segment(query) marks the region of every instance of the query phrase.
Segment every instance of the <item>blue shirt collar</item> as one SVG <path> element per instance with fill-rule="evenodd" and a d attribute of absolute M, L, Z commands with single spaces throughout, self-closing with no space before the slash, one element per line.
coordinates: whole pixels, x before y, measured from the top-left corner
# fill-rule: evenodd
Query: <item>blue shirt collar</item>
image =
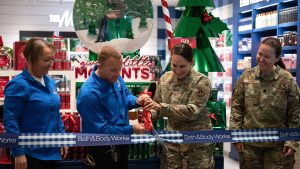
<path fill-rule="evenodd" d="M 24 68 L 22 72 L 22 76 L 23 76 L 27 79 L 31 81 L 36 81 L 33 77 L 29 72 L 27 69 L 28 68 Z M 50 80 L 48 76 L 46 75 L 43 76 L 45 83 L 45 84 L 47 87 Z"/>
<path fill-rule="evenodd" d="M 26 78 L 32 81 L 36 81 L 35 80 L 32 76 L 27 69 L 28 68 L 24 68 L 22 72 L 22 75 Z"/>
<path fill-rule="evenodd" d="M 97 71 L 98 67 L 99 66 L 95 65 L 92 72 L 92 78 L 95 79 L 98 84 L 100 88 L 101 89 L 105 89 L 107 87 L 112 87 L 113 85 L 113 84 L 108 82 L 96 74 L 96 69 Z"/>

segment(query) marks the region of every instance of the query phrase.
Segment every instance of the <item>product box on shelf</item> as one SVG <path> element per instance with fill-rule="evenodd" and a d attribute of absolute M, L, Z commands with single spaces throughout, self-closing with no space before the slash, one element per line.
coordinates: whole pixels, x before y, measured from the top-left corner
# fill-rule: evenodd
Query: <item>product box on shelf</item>
<path fill-rule="evenodd" d="M 224 102 L 219 101 L 217 102 L 209 101 L 207 104 L 207 105 L 209 112 L 209 116 L 212 122 L 213 128 L 218 128 L 225 129 L 226 127 L 226 103 Z"/>
<path fill-rule="evenodd" d="M 0 70 L 6 70 L 11 69 L 12 65 L 11 67 L 12 63 L 12 59 L 13 57 L 11 53 L 10 55 L 10 51 L 11 49 L 7 47 L 0 46 Z"/>
<path fill-rule="evenodd" d="M 61 117 L 64 124 L 65 130 L 65 132 L 78 133 L 80 132 L 81 124 L 80 115 L 77 113 L 79 112 L 66 112 L 62 113 Z M 87 153 L 87 148 L 85 147 L 70 147 L 66 159 L 63 160 L 83 160 Z"/>
<path fill-rule="evenodd" d="M 0 76 L 0 99 L 2 97 L 3 99 L 4 95 L 4 89 L 7 84 L 9 81 L 9 77 L 7 76 Z"/>
<path fill-rule="evenodd" d="M 3 164 L 11 164 L 10 156 L 10 152 L 9 149 L 5 148 L 1 148 L 0 146 L 0 165 Z M 0 118 L 0 134 L 1 134 L 5 133 L 4 124 L 3 125 L 2 115 Z M 0 114 L 4 114 L 2 113 L 0 113 Z M 3 111 L 2 109 L 1 111 Z"/>
<path fill-rule="evenodd" d="M 23 54 L 23 50 L 24 52 L 26 42 L 20 41 L 16 41 L 16 43 L 15 41 L 13 45 L 14 53 L 14 69 L 17 70 L 22 70 L 24 68 L 26 64 L 26 60 Z"/>

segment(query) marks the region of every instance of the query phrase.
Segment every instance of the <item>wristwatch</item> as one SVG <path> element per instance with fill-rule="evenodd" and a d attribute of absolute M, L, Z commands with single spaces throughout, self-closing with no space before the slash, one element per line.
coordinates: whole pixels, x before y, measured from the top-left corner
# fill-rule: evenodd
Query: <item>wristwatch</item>
<path fill-rule="evenodd" d="M 159 113 L 160 113 L 161 116 L 168 116 L 169 112 L 169 104 L 164 103 L 160 103 L 161 108 Z"/>

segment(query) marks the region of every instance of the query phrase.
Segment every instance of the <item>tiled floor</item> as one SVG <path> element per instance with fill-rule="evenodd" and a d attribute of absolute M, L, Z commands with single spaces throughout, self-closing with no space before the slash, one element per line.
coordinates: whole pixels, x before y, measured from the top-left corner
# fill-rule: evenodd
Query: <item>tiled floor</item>
<path fill-rule="evenodd" d="M 224 155 L 224 169 L 239 169 L 239 165 L 238 161 L 236 161 L 230 158 L 229 157 L 228 155 Z"/>

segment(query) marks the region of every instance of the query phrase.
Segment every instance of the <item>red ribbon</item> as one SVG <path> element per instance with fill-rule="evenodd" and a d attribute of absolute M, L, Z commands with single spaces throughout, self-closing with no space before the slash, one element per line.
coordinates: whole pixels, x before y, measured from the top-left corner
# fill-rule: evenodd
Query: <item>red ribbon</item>
<path fill-rule="evenodd" d="M 213 119 L 217 121 L 217 118 L 216 118 L 214 113 L 210 113 L 212 114 L 209 114 L 209 116 L 212 120 Z"/>
<path fill-rule="evenodd" d="M 62 118 L 63 120 L 61 121 L 65 122 L 69 119 L 74 123 L 72 124 L 76 124 L 76 120 L 74 119 L 73 114 L 69 113 L 65 113 L 65 115 L 64 113 Z"/>
<path fill-rule="evenodd" d="M 63 37 L 61 36 L 52 35 L 52 38 L 63 39 Z"/>
<path fill-rule="evenodd" d="M 143 108 L 143 116 L 142 118 L 144 123 L 144 127 L 147 131 L 151 132 L 153 130 L 153 126 L 151 118 L 151 114 L 150 111 L 146 110 Z M 149 95 L 151 98 L 152 94 L 151 92 L 141 92 L 140 95 L 145 94 Z"/>

